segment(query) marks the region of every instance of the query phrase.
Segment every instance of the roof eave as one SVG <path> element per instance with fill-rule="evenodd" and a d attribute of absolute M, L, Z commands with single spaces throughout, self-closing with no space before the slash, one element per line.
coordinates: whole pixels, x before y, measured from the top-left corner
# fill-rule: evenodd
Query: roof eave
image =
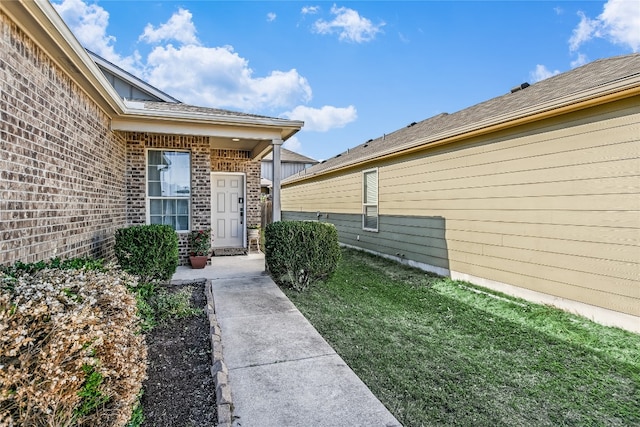
<path fill-rule="evenodd" d="M 61 18 L 48 0 L 17 0 L 0 2 L 0 6 L 33 41 L 44 51 L 48 52 L 51 60 L 61 68 L 107 115 L 111 117 L 123 111 L 124 105 L 115 91 Z"/>
<path fill-rule="evenodd" d="M 241 115 L 207 113 L 188 111 L 175 111 L 132 108 L 131 106 L 138 103 L 126 102 L 124 114 L 112 121 L 112 128 L 115 130 L 125 127 L 124 123 L 129 123 L 141 121 L 149 123 L 157 123 L 163 125 L 172 123 L 189 126 L 188 124 L 214 126 L 254 127 L 274 129 L 280 131 L 280 137 L 284 140 L 288 139 L 300 130 L 305 123 L 302 121 L 297 121 L 275 118 L 258 117 Z"/>
<path fill-rule="evenodd" d="M 524 109 L 517 110 L 508 114 L 503 115 L 477 122 L 471 125 L 427 136 L 377 154 L 373 157 L 359 160 L 317 172 L 307 172 L 300 176 L 293 175 L 281 183 L 287 185 L 325 175 L 334 174 L 375 162 L 388 159 L 479 136 L 527 124 L 580 110 L 602 104 L 640 95 L 640 75 L 634 75 L 605 85 Z"/>

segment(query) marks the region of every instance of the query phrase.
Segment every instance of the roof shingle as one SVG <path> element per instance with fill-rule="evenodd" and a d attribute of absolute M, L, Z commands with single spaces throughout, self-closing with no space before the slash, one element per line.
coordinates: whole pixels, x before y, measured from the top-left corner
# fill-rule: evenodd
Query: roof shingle
<path fill-rule="evenodd" d="M 443 113 L 358 145 L 336 156 L 288 178 L 286 182 L 323 173 L 411 148 L 435 142 L 444 135 L 463 134 L 487 126 L 488 121 L 504 117 L 504 122 L 536 113 L 544 107 L 552 108 L 553 102 L 571 96 L 595 90 L 602 86 L 627 78 L 640 75 L 640 53 L 598 60 L 531 85 L 521 90 L 497 97 L 451 114 Z"/>

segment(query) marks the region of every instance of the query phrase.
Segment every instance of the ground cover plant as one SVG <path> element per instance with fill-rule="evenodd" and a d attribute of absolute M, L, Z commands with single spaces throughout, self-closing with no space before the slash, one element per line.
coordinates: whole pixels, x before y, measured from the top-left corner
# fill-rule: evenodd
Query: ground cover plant
<path fill-rule="evenodd" d="M 137 403 L 139 393 L 146 370 L 146 348 L 143 337 L 139 333 L 139 321 L 136 315 L 136 301 L 128 289 L 137 287 L 137 281 L 133 276 L 95 260 L 54 260 L 48 263 L 20 264 L 0 268 L 0 425 L 51 426 L 123 426 L 129 421 Z"/>
<path fill-rule="evenodd" d="M 330 279 L 303 292 L 284 289 L 288 296 L 342 357 L 404 426 L 448 425 L 475 426 L 640 426 L 640 336 L 614 328 L 608 328 L 555 309 L 518 300 L 465 283 L 442 278 L 358 251 L 345 250 L 337 270 Z"/>

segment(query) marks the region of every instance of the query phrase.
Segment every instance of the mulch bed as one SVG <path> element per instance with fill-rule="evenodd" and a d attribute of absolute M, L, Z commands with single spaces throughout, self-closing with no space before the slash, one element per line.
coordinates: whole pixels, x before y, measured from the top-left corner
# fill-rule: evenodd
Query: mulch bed
<path fill-rule="evenodd" d="M 216 426 L 217 418 L 215 384 L 210 372 L 211 360 L 211 346 L 209 336 L 209 324 L 206 314 L 202 314 L 183 319 L 174 320 L 167 324 L 156 326 L 146 337 L 148 348 L 148 379 L 143 383 L 144 391 L 142 406 L 145 419 L 143 426 L 169 427 L 174 426 Z M 204 291 L 205 281 L 189 284 L 194 287 L 191 306 L 201 308 L 207 304 Z M 170 293 L 182 285 L 165 285 Z"/>

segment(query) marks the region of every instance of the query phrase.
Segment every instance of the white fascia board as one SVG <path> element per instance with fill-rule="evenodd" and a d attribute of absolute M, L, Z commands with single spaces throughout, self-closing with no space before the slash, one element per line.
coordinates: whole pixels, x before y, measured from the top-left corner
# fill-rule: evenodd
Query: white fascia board
<path fill-rule="evenodd" d="M 305 122 L 282 119 L 247 116 L 239 116 L 223 114 L 219 115 L 188 111 L 149 110 L 143 109 L 144 103 L 127 101 L 125 103 L 126 113 L 120 118 L 113 118 L 111 124 L 112 130 L 147 132 L 188 134 L 210 136 L 234 137 L 256 139 L 287 139 L 299 131 Z"/>
<path fill-rule="evenodd" d="M 239 126 L 221 125 L 213 126 L 208 123 L 201 123 L 193 122 L 189 123 L 170 121 L 138 121 L 113 119 L 111 122 L 111 129 L 115 131 L 145 132 L 154 133 L 211 136 L 229 138 L 233 138 L 254 139 L 258 140 L 267 139 L 269 140 L 281 138 L 281 128 L 261 128 L 246 126 Z"/>
<path fill-rule="evenodd" d="M 166 110 L 144 109 L 144 102 L 127 101 L 125 113 L 129 118 L 140 119 L 149 119 L 170 120 L 205 123 L 212 124 L 230 124 L 250 126 L 265 126 L 283 128 L 300 129 L 304 125 L 304 121 L 298 121 L 276 118 L 227 114 L 219 114 L 194 111 L 176 111 Z"/>

